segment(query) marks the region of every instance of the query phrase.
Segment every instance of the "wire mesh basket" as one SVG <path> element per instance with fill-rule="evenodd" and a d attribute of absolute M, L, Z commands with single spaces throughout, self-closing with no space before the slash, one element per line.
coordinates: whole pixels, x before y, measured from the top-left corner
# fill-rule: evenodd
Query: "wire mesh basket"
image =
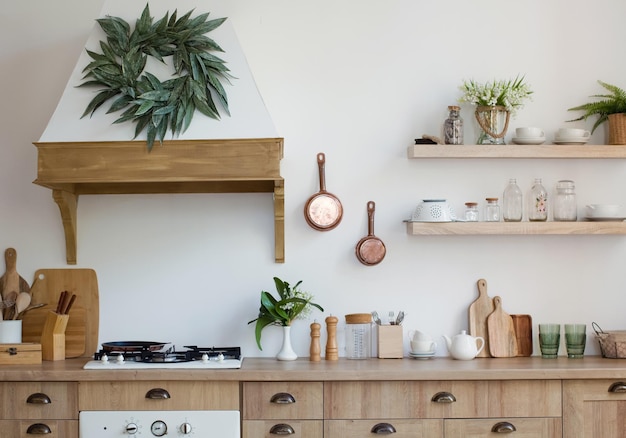
<path fill-rule="evenodd" d="M 592 326 L 596 334 L 600 347 L 602 356 L 606 358 L 626 358 L 626 330 L 612 331 L 604 332 L 596 322 L 592 322 Z"/>

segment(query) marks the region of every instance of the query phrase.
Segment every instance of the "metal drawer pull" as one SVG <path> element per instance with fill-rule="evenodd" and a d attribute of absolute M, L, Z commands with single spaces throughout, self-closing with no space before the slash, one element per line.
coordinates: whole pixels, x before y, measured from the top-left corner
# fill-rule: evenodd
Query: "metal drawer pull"
<path fill-rule="evenodd" d="M 437 403 L 451 403 L 456 402 L 456 399 L 454 395 L 448 392 L 438 392 L 432 397 L 431 401 Z"/>
<path fill-rule="evenodd" d="M 33 404 L 51 404 L 51 399 L 46 394 L 42 393 L 34 393 L 27 397 L 26 403 Z"/>
<path fill-rule="evenodd" d="M 295 434 L 295 432 L 293 428 L 288 424 L 280 423 L 282 424 L 277 424 L 272 427 L 269 432 L 270 434 L 279 435 L 288 435 Z"/>
<path fill-rule="evenodd" d="M 512 433 L 516 431 L 516 430 L 515 426 L 511 423 L 507 422 L 500 422 L 498 423 L 497 423 L 492 427 L 491 432 L 498 433 Z"/>
<path fill-rule="evenodd" d="M 396 430 L 394 426 L 388 423 L 379 423 L 375 425 L 371 428 L 371 433 L 376 434 L 387 434 L 396 433 Z"/>
<path fill-rule="evenodd" d="M 626 391 L 626 383 L 622 382 L 615 382 L 609 387 L 608 392 L 615 393 L 625 393 Z"/>
<path fill-rule="evenodd" d="M 159 399 L 169 399 L 171 398 L 169 393 L 167 390 L 160 388 L 153 388 L 146 393 L 145 398 L 150 399 L 156 400 Z"/>
<path fill-rule="evenodd" d="M 280 404 L 286 404 L 295 403 L 296 401 L 293 395 L 284 392 L 280 392 L 273 395 L 270 400 L 271 403 Z"/>
<path fill-rule="evenodd" d="M 27 428 L 26 434 L 51 434 L 52 432 L 50 428 L 45 424 L 40 423 L 36 423 L 31 425 Z"/>

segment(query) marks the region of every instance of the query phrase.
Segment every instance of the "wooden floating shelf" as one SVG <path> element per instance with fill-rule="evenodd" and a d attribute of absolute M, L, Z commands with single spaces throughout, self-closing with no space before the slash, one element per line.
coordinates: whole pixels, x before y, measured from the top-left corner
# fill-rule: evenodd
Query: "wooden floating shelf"
<path fill-rule="evenodd" d="M 407 150 L 408 158 L 536 158 L 547 159 L 545 158 L 566 159 L 575 158 L 592 159 L 615 158 L 626 158 L 626 145 L 559 145 L 553 144 L 533 145 L 429 145 L 410 145 Z"/>
<path fill-rule="evenodd" d="M 415 222 L 405 221 L 408 235 L 573 235 L 577 234 L 584 235 L 592 234 L 599 235 L 626 235 L 626 222 L 620 221 L 598 221 L 556 222 L 529 222 L 525 221 L 519 222 L 455 222 L 437 223 Z"/>
<path fill-rule="evenodd" d="M 198 140 L 173 140 L 154 145 L 152 152 L 147 152 L 146 141 L 99 142 L 58 142 L 34 143 L 38 150 L 38 174 L 34 183 L 51 189 L 53 197 L 60 210 L 65 234 L 67 264 L 77 264 L 77 207 L 79 194 L 160 194 L 183 193 L 246 193 L 265 192 L 274 194 L 275 262 L 284 263 L 284 180 L 280 175 L 280 162 L 283 157 L 283 138 L 262 138 L 257 139 Z"/>

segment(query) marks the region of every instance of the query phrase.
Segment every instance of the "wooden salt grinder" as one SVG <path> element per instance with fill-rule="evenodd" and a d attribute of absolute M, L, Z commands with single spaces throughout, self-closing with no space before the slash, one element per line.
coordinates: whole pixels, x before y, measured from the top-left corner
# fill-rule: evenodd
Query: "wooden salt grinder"
<path fill-rule="evenodd" d="M 327 327 L 327 335 L 326 353 L 325 360 L 338 360 L 338 351 L 336 335 L 336 331 L 338 320 L 338 318 L 331 315 L 325 319 Z"/>
<path fill-rule="evenodd" d="M 311 330 L 310 334 L 311 338 L 310 351 L 310 361 L 317 362 L 321 360 L 320 332 L 321 325 L 315 320 L 310 326 Z"/>

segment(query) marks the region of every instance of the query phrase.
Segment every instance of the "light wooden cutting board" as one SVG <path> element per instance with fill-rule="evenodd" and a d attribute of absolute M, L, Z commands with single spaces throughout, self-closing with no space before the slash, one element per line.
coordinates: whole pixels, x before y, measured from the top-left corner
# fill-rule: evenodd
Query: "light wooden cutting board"
<path fill-rule="evenodd" d="M 493 299 L 487 295 L 487 282 L 483 279 L 479 279 L 477 282 L 479 297 L 469 305 L 469 334 L 475 337 L 482 337 L 485 341 L 485 345 L 481 352 L 476 357 L 490 357 L 489 340 L 489 336 L 487 326 L 487 318 L 495 309 Z"/>
<path fill-rule="evenodd" d="M 25 313 L 23 319 L 22 338 L 24 342 L 40 342 L 42 330 L 48 313 L 55 310 L 61 292 L 65 290 L 76 295 L 76 300 L 70 311 L 68 323 L 66 330 L 66 358 L 83 357 L 90 357 L 98 350 L 99 316 L 99 296 L 96 272 L 91 269 L 41 269 L 36 271 L 31 290 L 33 304 L 46 303 L 46 306 Z"/>
<path fill-rule="evenodd" d="M 489 342 L 490 352 L 492 357 L 514 357 L 518 355 L 517 343 L 513 321 L 510 315 L 502 309 L 501 297 L 497 296 L 493 299 L 495 310 L 488 317 L 487 322 L 489 337 Z"/>

